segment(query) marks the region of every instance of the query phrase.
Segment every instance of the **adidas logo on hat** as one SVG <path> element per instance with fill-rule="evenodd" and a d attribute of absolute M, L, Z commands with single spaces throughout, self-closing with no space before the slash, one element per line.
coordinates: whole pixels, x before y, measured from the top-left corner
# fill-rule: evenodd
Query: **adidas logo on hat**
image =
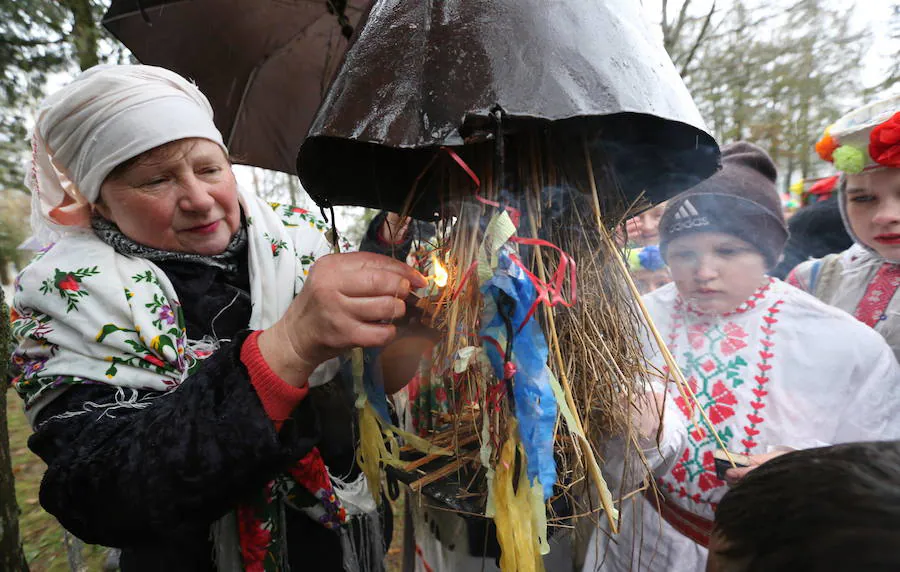
<path fill-rule="evenodd" d="M 685 200 L 682 204 L 678 210 L 675 215 L 675 219 L 680 220 L 694 216 L 698 216 L 699 213 L 689 200 Z"/>
<path fill-rule="evenodd" d="M 675 223 L 672 226 L 669 231 L 674 233 L 698 227 L 707 226 L 710 224 L 707 218 L 701 215 L 689 199 L 685 199 L 678 208 L 674 216 Z"/>

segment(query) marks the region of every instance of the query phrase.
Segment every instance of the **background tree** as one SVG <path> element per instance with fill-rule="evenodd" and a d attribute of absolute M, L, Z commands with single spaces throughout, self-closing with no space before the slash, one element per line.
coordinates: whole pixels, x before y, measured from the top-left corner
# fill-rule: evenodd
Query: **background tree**
<path fill-rule="evenodd" d="M 694 0 L 684 0 L 675 14 L 670 9 L 669 0 L 662 0 L 660 25 L 662 30 L 664 46 L 681 74 L 685 76 L 693 63 L 700 47 L 705 44 L 713 29 L 713 18 L 716 13 L 717 1 L 714 0 L 705 15 L 692 15 L 691 9 Z"/>
<path fill-rule="evenodd" d="M 877 93 L 877 92 L 891 88 L 900 82 L 900 48 L 892 54 L 885 79 L 869 91 Z M 900 2 L 893 2 L 891 9 L 891 13 L 889 25 L 890 29 L 890 38 L 896 45 L 900 46 Z"/>
<path fill-rule="evenodd" d="M 12 277 L 10 270 L 15 271 L 23 266 L 27 255 L 17 247 L 26 239 L 30 231 L 29 223 L 30 199 L 28 195 L 17 191 L 0 191 L 0 284 L 10 284 Z"/>
<path fill-rule="evenodd" d="M 49 77 L 56 73 L 86 68 L 105 61 L 121 61 L 127 59 L 126 51 L 98 25 L 108 3 L 97 0 L 0 0 L 0 189 L 13 189 L 24 190 L 24 165 L 27 158 L 28 144 L 27 129 L 28 119 L 24 110 L 33 108 L 43 94 Z"/>
<path fill-rule="evenodd" d="M 27 149 L 26 136 L 26 118 L 23 110 L 29 107 L 40 97 L 49 74 L 66 68 L 68 59 L 65 47 L 65 10 L 59 3 L 42 0 L 0 0 L 0 189 L 22 189 L 24 176 L 23 161 Z"/>
<path fill-rule="evenodd" d="M 813 154 L 813 145 L 825 127 L 853 105 L 858 104 L 865 91 L 861 83 L 862 58 L 867 47 L 866 30 L 854 30 L 850 24 L 852 7 L 825 0 L 732 0 L 724 10 L 722 0 L 713 3 L 711 8 L 701 10 L 690 0 L 686 0 L 677 8 L 663 1 L 660 18 L 664 44 L 683 76 L 701 112 L 717 139 L 723 143 L 741 139 L 753 141 L 767 150 L 783 171 L 785 188 L 793 174 L 810 177 L 819 163 Z"/>
<path fill-rule="evenodd" d="M 2 289 L 0 289 L 0 570 L 12 572 L 27 571 L 28 567 L 20 539 L 18 519 L 20 511 L 16 502 L 15 485 L 10 453 L 6 415 L 7 403 L 7 392 L 6 373 L 10 346 L 9 317 Z"/>

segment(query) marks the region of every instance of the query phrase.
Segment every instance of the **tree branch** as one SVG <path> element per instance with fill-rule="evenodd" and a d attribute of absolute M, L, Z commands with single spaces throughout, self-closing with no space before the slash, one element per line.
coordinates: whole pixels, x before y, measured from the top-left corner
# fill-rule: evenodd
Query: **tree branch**
<path fill-rule="evenodd" d="M 660 24 L 663 32 L 664 44 L 665 44 L 668 37 L 669 27 L 667 11 L 668 0 L 662 0 L 661 15 L 661 20 Z"/>
<path fill-rule="evenodd" d="M 672 33 L 672 39 L 671 46 L 680 38 L 683 27 L 687 19 L 687 10 L 692 0 L 684 0 L 684 1 L 679 12 L 678 18 L 676 22 L 675 27 Z"/>
<path fill-rule="evenodd" d="M 51 40 L 22 39 L 14 36 L 0 35 L 0 43 L 5 45 L 23 48 L 56 45 L 67 42 L 65 38 L 59 38 Z"/>
<path fill-rule="evenodd" d="M 711 20 L 714 14 L 716 7 L 716 1 L 714 0 L 710 10 L 706 17 L 699 33 L 694 43 L 680 67 L 680 75 L 684 76 L 693 60 L 699 47 L 703 41 L 710 26 Z"/>

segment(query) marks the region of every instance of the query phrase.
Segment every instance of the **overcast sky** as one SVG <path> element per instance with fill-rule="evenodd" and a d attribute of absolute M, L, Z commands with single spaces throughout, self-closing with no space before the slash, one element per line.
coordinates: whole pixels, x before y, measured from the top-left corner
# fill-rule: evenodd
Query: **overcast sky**
<path fill-rule="evenodd" d="M 879 84 L 885 77 L 891 59 L 900 53 L 900 42 L 890 39 L 890 28 L 893 0 L 828 0 L 837 7 L 842 8 L 855 7 L 850 10 L 854 19 L 853 25 L 858 29 L 867 29 L 872 44 L 866 58 L 866 64 L 862 72 L 864 84 L 870 86 Z M 641 0 L 650 22 L 660 22 L 661 0 Z M 691 0 L 691 13 L 703 13 L 711 7 L 713 0 Z M 674 18 L 683 4 L 683 0 L 669 0 L 668 7 L 670 18 Z M 717 10 L 727 10 L 734 0 L 716 0 Z M 788 5 L 796 0 L 774 0 Z"/>

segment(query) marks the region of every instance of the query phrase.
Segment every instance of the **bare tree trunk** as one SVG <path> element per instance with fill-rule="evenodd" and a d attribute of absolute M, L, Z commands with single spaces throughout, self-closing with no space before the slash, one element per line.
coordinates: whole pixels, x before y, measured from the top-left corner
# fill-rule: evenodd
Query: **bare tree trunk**
<path fill-rule="evenodd" d="M 795 166 L 795 159 L 793 153 L 790 153 L 788 157 L 787 168 L 785 172 L 787 174 L 783 178 L 783 187 L 782 192 L 786 193 L 790 193 L 791 180 Z"/>
<path fill-rule="evenodd" d="M 85 70 L 99 63 L 98 44 L 100 33 L 100 28 L 94 17 L 92 4 L 90 0 L 62 0 L 63 4 L 69 9 L 73 17 L 72 39 L 80 69 Z"/>
<path fill-rule="evenodd" d="M 28 571 L 28 567 L 22 547 L 19 532 L 19 509 L 16 502 L 15 483 L 12 468 L 6 412 L 7 408 L 7 395 L 6 372 L 8 360 L 9 320 L 2 289 L 0 291 L 0 570 L 12 572 Z"/>

